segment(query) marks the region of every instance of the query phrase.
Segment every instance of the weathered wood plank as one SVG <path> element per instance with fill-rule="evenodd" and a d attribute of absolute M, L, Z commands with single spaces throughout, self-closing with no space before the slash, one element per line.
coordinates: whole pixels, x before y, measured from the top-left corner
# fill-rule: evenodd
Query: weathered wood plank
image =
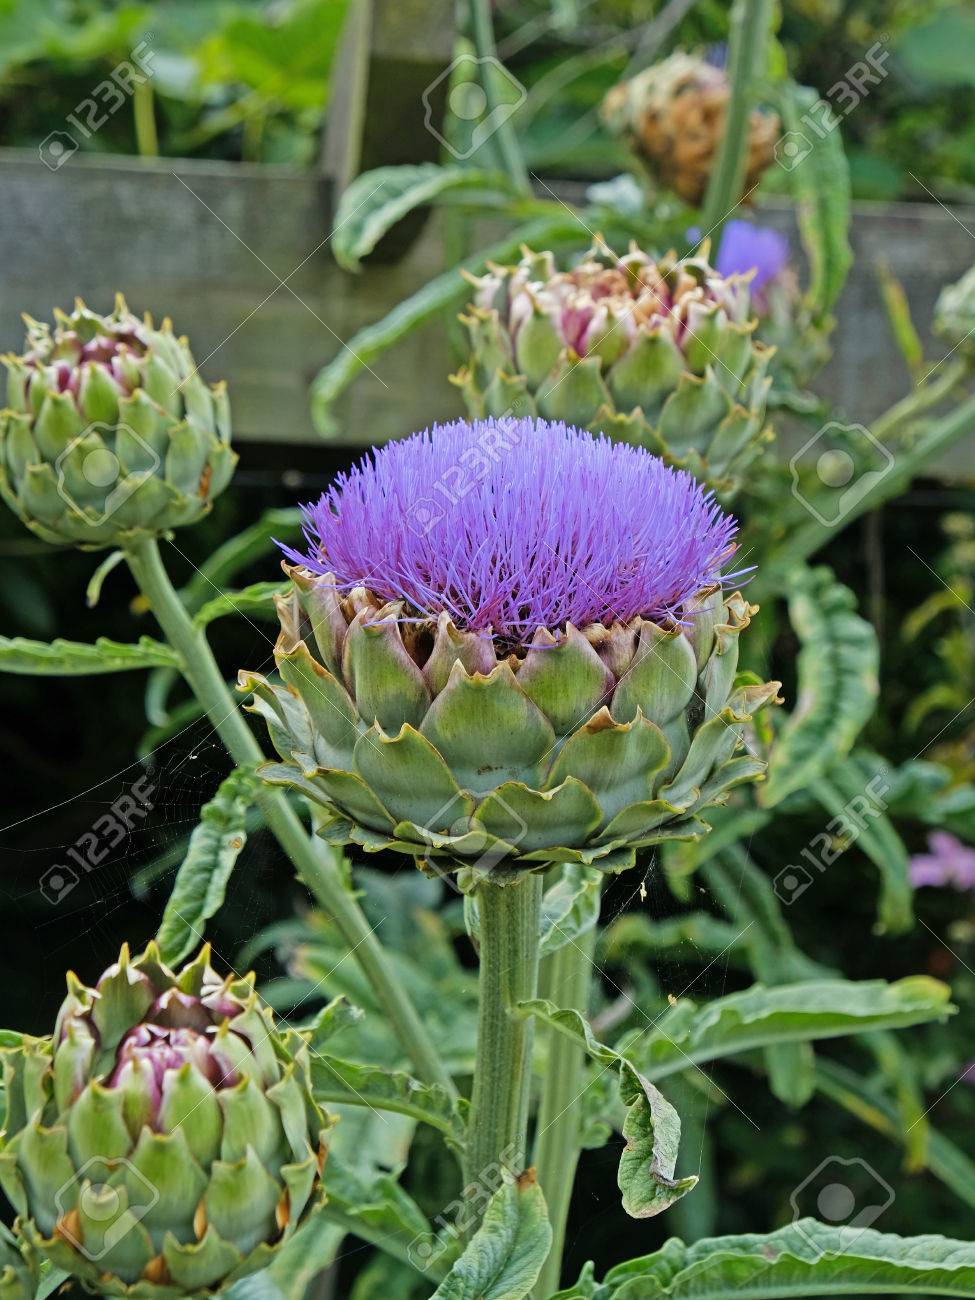
<path fill-rule="evenodd" d="M 0 150 L 0 265 L 4 270 L 0 303 L 0 350 L 20 347 L 20 311 L 47 318 L 53 305 L 79 294 L 103 309 L 119 287 L 135 308 L 171 315 L 179 329 L 189 334 L 205 375 L 229 380 L 240 440 L 314 442 L 306 390 L 318 368 L 363 325 L 375 319 L 441 269 L 436 223 L 432 221 L 405 261 L 368 268 L 357 277 L 338 270 L 328 251 L 331 205 L 328 184 L 319 176 L 271 167 L 186 161 L 90 160 L 76 156 L 52 173 L 30 151 Z M 839 304 L 835 355 L 817 387 L 829 393 L 853 420 L 867 421 L 903 392 L 908 381 L 889 334 L 873 270 L 874 259 L 881 253 L 904 284 L 919 326 L 927 326 L 938 289 L 972 264 L 975 247 L 964 226 L 975 229 L 975 212 L 959 209 L 956 217 L 933 205 L 858 206 L 854 226 L 856 268 Z M 340 408 L 345 442 L 359 445 L 391 437 L 459 412 L 458 396 L 445 380 L 450 364 L 442 329 L 429 327 L 395 349 L 355 383 Z M 969 440 L 948 462 L 955 473 L 975 473 L 975 440 Z M 942 357 L 948 348 L 932 341 L 931 356 Z"/>

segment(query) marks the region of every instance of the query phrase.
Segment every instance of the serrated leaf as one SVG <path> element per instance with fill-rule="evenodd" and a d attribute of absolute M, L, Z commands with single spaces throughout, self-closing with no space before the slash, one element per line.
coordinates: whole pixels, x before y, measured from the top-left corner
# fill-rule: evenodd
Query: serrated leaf
<path fill-rule="evenodd" d="M 784 1300 L 794 1296 L 827 1297 L 831 1295 L 906 1294 L 969 1297 L 975 1294 L 975 1245 L 937 1235 L 901 1237 L 867 1228 L 829 1226 L 805 1217 L 774 1232 L 707 1238 L 688 1246 L 674 1237 L 655 1253 L 611 1268 L 597 1292 L 583 1287 L 560 1292 L 557 1300 L 578 1300 L 598 1294 L 601 1300 Z"/>
<path fill-rule="evenodd" d="M 577 864 L 565 864 L 560 879 L 544 893 L 541 908 L 541 925 L 540 952 L 543 957 L 570 943 L 575 942 L 597 924 L 600 906 L 600 894 L 604 873 L 596 869 Z"/>
<path fill-rule="evenodd" d="M 481 1225 L 430 1300 L 521 1300 L 531 1292 L 551 1246 L 552 1235 L 543 1195 L 532 1170 L 528 1170 L 515 1181 L 506 1182 L 491 1196 Z"/>
<path fill-rule="evenodd" d="M 462 304 L 470 294 L 470 285 L 461 275 L 462 269 L 481 274 L 489 261 L 504 263 L 517 259 L 522 245 L 552 247 L 579 242 L 579 225 L 574 215 L 564 212 L 521 226 L 510 236 L 431 280 L 414 294 L 400 302 L 386 316 L 361 330 L 318 373 L 311 387 L 312 416 L 319 433 L 326 438 L 335 437 L 338 431 L 332 409 L 335 401 L 356 376 L 396 343 L 443 311 Z"/>
<path fill-rule="evenodd" d="M 828 127 L 822 120 L 824 103 L 816 90 L 787 81 L 778 88 L 777 99 L 787 137 L 791 132 L 804 154 L 789 172 L 790 187 L 797 204 L 797 217 L 801 238 L 809 261 L 809 281 L 806 298 L 814 315 L 821 320 L 828 316 L 843 287 L 852 259 L 848 236 L 851 206 L 850 177 L 838 122 Z M 807 117 L 815 126 L 807 125 Z"/>
<path fill-rule="evenodd" d="M 504 173 L 476 168 L 423 163 L 380 167 L 357 176 L 342 194 L 334 220 L 331 248 L 336 261 L 346 270 L 359 271 L 361 261 L 396 223 L 413 210 L 424 205 L 462 200 L 482 206 L 506 202 L 520 193 Z"/>
<path fill-rule="evenodd" d="M 811 1041 L 944 1020 L 952 1011 L 949 987 L 926 976 L 912 976 L 890 983 L 883 981 L 818 980 L 767 987 L 760 984 L 699 1006 L 681 999 L 656 1022 L 656 1028 L 624 1050 L 634 1067 L 655 1081 L 695 1064 L 777 1044 Z"/>
<path fill-rule="evenodd" d="M 772 749 L 767 780 L 758 793 L 760 803 L 766 808 L 774 807 L 790 794 L 805 787 L 847 755 L 872 712 L 878 693 L 879 648 L 876 633 L 870 624 L 856 613 L 856 598 L 849 589 L 836 581 L 829 567 L 793 568 L 787 581 L 790 617 L 801 646 L 798 657 L 798 696 L 794 708 L 779 733 Z"/>
<path fill-rule="evenodd" d="M 313 1092 L 318 1102 L 364 1106 L 379 1111 L 391 1111 L 428 1124 L 440 1131 L 454 1151 L 461 1152 L 465 1138 L 464 1103 L 458 1103 L 440 1086 L 420 1082 L 403 1071 L 347 1060 L 324 1053 L 312 1045 L 310 1060 Z"/>
<path fill-rule="evenodd" d="M 251 768 L 238 768 L 222 782 L 213 799 L 202 807 L 199 823 L 192 833 L 184 860 L 180 867 L 160 925 L 157 937 L 164 959 L 172 964 L 180 961 L 199 944 L 205 923 L 220 907 L 224 899 L 227 883 L 246 840 L 245 822 L 248 809 L 255 796 L 258 781 Z"/>
<path fill-rule="evenodd" d="M 672 1106 L 629 1058 L 597 1040 L 585 1018 L 575 1009 L 559 1008 L 547 999 L 536 999 L 518 1004 L 520 1014 L 532 1015 L 583 1045 L 589 1055 L 606 1067 L 618 1072 L 621 1099 L 627 1108 L 623 1129 L 626 1146 L 621 1157 L 618 1176 L 624 1210 L 633 1218 L 646 1218 L 661 1213 L 696 1185 L 697 1177 L 674 1178 L 680 1135 L 680 1119 Z"/>
<path fill-rule="evenodd" d="M 202 628 L 216 619 L 232 614 L 247 616 L 256 616 L 273 620 L 277 619 L 274 598 L 287 590 L 286 583 L 257 582 L 239 590 L 222 592 L 205 603 L 194 616 L 194 623 Z"/>
<path fill-rule="evenodd" d="M 14 638 L 0 637 L 0 672 L 34 675 L 87 675 L 162 667 L 178 668 L 179 660 L 174 650 L 165 644 L 144 635 L 137 643 L 120 643 L 102 636 L 93 644 L 60 639 L 47 643 L 20 637 Z"/>

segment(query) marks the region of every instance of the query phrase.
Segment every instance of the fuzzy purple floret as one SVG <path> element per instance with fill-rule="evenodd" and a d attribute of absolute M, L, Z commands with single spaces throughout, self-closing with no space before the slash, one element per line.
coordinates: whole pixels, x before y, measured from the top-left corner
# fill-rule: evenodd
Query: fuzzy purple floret
<path fill-rule="evenodd" d="M 714 266 L 725 277 L 754 270 L 751 286 L 753 293 L 761 290 L 782 273 L 789 261 L 790 247 L 788 238 L 773 228 L 757 226 L 742 220 L 732 220 L 725 224 Z"/>
<path fill-rule="evenodd" d="M 460 629 L 492 632 L 515 643 L 526 643 L 537 629 L 629 620 L 634 617 L 680 618 L 683 605 L 704 588 L 742 576 L 720 572 L 733 552 L 737 523 L 690 474 L 670 468 L 646 451 L 558 424 L 523 418 L 442 425 L 373 451 L 316 502 L 303 507 L 307 553 L 281 546 L 289 559 L 319 573 L 333 572 L 342 591 L 361 584 L 384 600 L 405 602 L 403 617 L 435 618 L 445 610 Z"/>

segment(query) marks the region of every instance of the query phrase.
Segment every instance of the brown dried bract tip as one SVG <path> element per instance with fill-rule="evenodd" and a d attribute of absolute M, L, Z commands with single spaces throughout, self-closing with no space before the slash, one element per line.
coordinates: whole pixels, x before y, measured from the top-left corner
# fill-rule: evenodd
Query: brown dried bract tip
<path fill-rule="evenodd" d="M 525 1170 L 517 1177 L 516 1184 L 519 1190 L 524 1190 L 535 1185 L 537 1180 L 535 1167 L 530 1167 Z"/>
<path fill-rule="evenodd" d="M 285 1189 L 276 1207 L 275 1216 L 277 1226 L 279 1231 L 283 1232 L 287 1226 L 290 1216 L 290 1197 L 287 1189 Z"/>
<path fill-rule="evenodd" d="M 197 1240 L 202 1240 L 206 1232 L 208 1225 L 207 1215 L 204 1200 L 201 1198 L 194 1214 L 193 1223 L 193 1229 L 196 1236 Z"/>
<path fill-rule="evenodd" d="M 71 1246 L 77 1250 L 83 1243 L 83 1236 L 78 1209 L 72 1209 L 58 1220 L 55 1226 L 54 1235 L 63 1239 Z"/>
<path fill-rule="evenodd" d="M 169 1285 L 172 1280 L 165 1258 L 160 1254 L 152 1258 L 145 1267 L 143 1275 L 144 1280 L 159 1285 Z"/>

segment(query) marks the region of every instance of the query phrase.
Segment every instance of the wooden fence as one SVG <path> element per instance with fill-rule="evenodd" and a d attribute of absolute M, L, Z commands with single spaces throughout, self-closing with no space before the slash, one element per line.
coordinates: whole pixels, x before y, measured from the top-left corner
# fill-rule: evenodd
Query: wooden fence
<path fill-rule="evenodd" d="M 52 172 L 33 151 L 0 150 L 0 268 L 0 348 L 20 347 L 20 310 L 46 319 L 52 307 L 79 294 L 98 309 L 108 309 L 114 289 L 123 290 L 133 308 L 171 315 L 179 330 L 189 335 L 205 376 L 229 380 L 238 439 L 296 443 L 316 441 L 308 410 L 307 388 L 316 371 L 357 332 L 442 269 L 438 224 L 433 217 L 404 258 L 351 275 L 338 269 L 328 249 L 334 189 L 326 175 L 264 166 L 171 160 L 93 159 L 76 154 Z M 838 306 L 834 357 L 817 384 L 851 419 L 867 422 L 907 388 L 907 376 L 887 326 L 874 270 L 881 255 L 905 286 L 916 320 L 926 333 L 937 291 L 975 262 L 975 210 L 901 204 L 857 207 L 853 228 L 855 267 Z M 457 395 L 446 380 L 449 363 L 442 327 L 432 324 L 393 350 L 357 379 L 339 406 L 342 444 L 352 447 L 386 439 L 460 411 Z M 945 465 L 953 475 L 975 474 L 975 441 L 969 439 L 955 449 Z M 767 214 L 777 225 L 791 224 L 789 212 L 778 207 Z M 931 340 L 930 355 L 937 361 L 949 349 Z"/>

